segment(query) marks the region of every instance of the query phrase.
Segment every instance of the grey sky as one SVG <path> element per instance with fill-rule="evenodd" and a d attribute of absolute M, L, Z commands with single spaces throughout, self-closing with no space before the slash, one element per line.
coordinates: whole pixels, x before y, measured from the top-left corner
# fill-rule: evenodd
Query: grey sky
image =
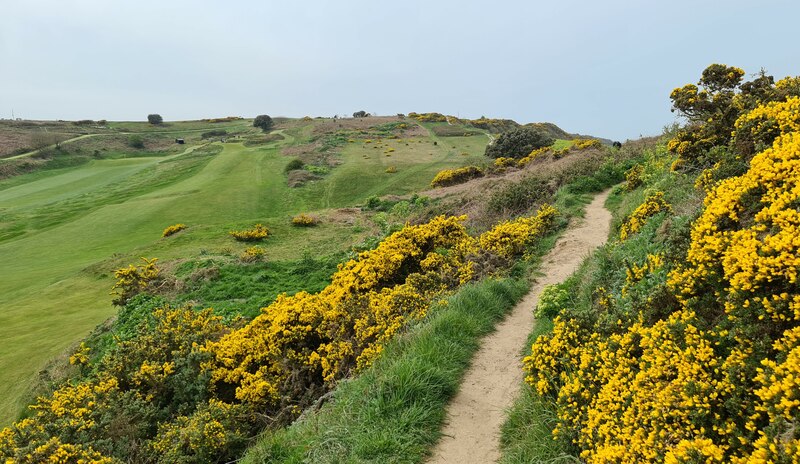
<path fill-rule="evenodd" d="M 667 96 L 674 87 L 697 80 L 702 69 L 715 62 L 738 66 L 753 74 L 762 67 L 777 77 L 800 74 L 799 1 L 772 1 L 518 1 L 320 1 L 284 2 L 262 1 L 200 1 L 0 0 L 0 117 L 10 117 L 12 107 L 18 116 L 33 119 L 84 119 L 141 120 L 154 111 L 171 120 L 237 115 L 249 117 L 263 113 L 296 117 L 353 113 L 360 109 L 381 114 L 434 111 L 466 117 L 502 117 L 524 122 L 552 121 L 566 130 L 622 140 L 657 133 L 674 119 Z"/>

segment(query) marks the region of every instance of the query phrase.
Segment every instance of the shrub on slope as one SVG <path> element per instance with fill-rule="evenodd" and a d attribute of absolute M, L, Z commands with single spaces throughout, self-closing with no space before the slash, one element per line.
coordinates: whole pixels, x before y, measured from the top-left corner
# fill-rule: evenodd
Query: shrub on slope
<path fill-rule="evenodd" d="M 31 416 L 0 432 L 0 458 L 14 461 L 35 459 L 45 461 L 67 457 L 102 462 L 226 462 L 236 458 L 254 432 L 264 427 L 284 425 L 343 378 L 371 364 L 380 355 L 385 344 L 412 321 L 425 317 L 432 303 L 463 284 L 482 276 L 481 261 L 509 264 L 554 224 L 555 210 L 547 206 L 535 217 L 501 225 L 498 231 L 476 238 L 467 234 L 462 217 L 439 217 L 426 224 L 408 226 L 388 237 L 375 248 L 340 266 L 328 286 L 318 293 L 301 292 L 293 296 L 281 295 L 249 324 L 231 328 L 210 310 L 199 311 L 189 308 L 159 304 L 142 317 L 137 336 L 119 341 L 98 361 L 82 347 L 73 359 L 80 364 L 85 377 L 40 398 L 31 408 Z"/>
<path fill-rule="evenodd" d="M 797 121 L 792 98 L 783 103 L 770 103 L 773 88 L 765 84 L 764 103 L 712 130 L 718 134 L 738 128 L 766 116 L 780 131 L 760 140 L 772 139 L 771 146 L 752 157 L 741 175 L 729 176 L 728 158 L 720 157 L 698 185 L 707 194 L 700 216 L 692 224 L 689 238 L 678 225 L 691 218 L 690 196 L 675 185 L 687 185 L 682 174 L 669 174 L 664 168 L 669 159 L 655 156 L 643 169 L 644 191 L 664 190 L 668 201 L 677 203 L 685 216 L 638 215 L 636 230 L 627 229 L 625 240 L 609 246 L 595 259 L 596 273 L 587 294 L 587 306 L 563 307 L 551 334 L 538 338 L 525 362 L 528 382 L 540 394 L 555 399 L 558 424 L 553 434 L 588 462 L 794 462 L 800 449 L 798 361 L 800 350 L 800 289 L 797 284 L 800 247 L 797 237 L 800 226 L 800 134 L 790 121 Z M 696 145 L 678 155 L 688 163 L 700 162 L 733 147 L 714 145 L 703 151 Z M 684 142 L 692 127 L 680 131 L 669 145 L 672 150 Z M 724 78 L 712 72 L 705 80 L 707 86 Z M 721 135 L 713 144 L 729 144 L 733 139 Z M 630 194 L 646 196 L 641 189 Z M 728 80 L 738 82 L 734 72 Z M 678 244 L 686 240 L 688 250 Z"/>

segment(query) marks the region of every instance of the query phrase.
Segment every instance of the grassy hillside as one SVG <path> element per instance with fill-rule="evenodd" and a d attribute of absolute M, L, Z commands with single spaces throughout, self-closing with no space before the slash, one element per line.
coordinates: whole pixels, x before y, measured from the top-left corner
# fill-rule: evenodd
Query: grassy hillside
<path fill-rule="evenodd" d="M 111 150 L 66 169 L 42 169 L 0 182 L 4 218 L 0 248 L 14 263 L 3 273 L 3 328 L 18 348 L 2 352 L 6 408 L 11 416 L 32 384 L 31 364 L 42 366 L 57 353 L 65 353 L 42 373 L 36 392 L 42 395 L 22 426 L 26 437 L 4 430 L 2 452 L 14 455 L 66 452 L 88 459 L 103 460 L 99 453 L 138 462 L 158 457 L 203 462 L 229 459 L 242 450 L 243 438 L 267 425 L 264 417 L 276 417 L 274 425 L 284 424 L 319 395 L 377 358 L 387 342 L 407 324 L 423 318 L 436 301 L 470 281 L 504 272 L 558 220 L 557 210 L 544 205 L 535 217 L 503 222 L 512 215 L 532 212 L 550 193 L 513 198 L 514 209 L 506 208 L 505 186 L 528 177 L 544 164 L 555 165 L 548 189 L 581 178 L 581 174 L 598 173 L 605 183 L 622 175 L 613 153 L 595 146 L 555 151 L 541 150 L 518 166 L 499 166 L 482 156 L 490 137 L 464 125 L 458 134 L 434 130 L 438 122 L 385 118 L 339 119 L 282 120 L 269 136 L 242 127 L 220 144 L 221 133 L 191 124 L 181 137 L 195 142 L 187 149 L 166 148 L 154 156 L 130 149 Z M 486 226 L 469 232 L 460 218 L 430 218 L 440 208 L 469 208 L 468 195 L 494 189 L 500 209 L 485 217 Z M 483 165 L 486 174 L 475 182 L 434 192 L 438 200 L 408 194 L 426 189 L 437 172 L 469 164 Z M 117 319 L 99 327 L 80 345 L 64 350 L 110 314 L 111 271 L 139 261 L 138 256 L 158 257 L 159 276 L 149 266 L 129 267 L 118 275 L 123 291 Z M 235 242 L 227 232 L 251 228 L 256 222 L 269 228 L 269 238 L 258 244 Z M 197 432 L 196 426 L 219 428 L 225 437 L 208 436 L 186 443 L 174 441 Z M 300 212 L 313 216 L 314 227 L 293 227 L 292 218 Z M 174 235 L 161 237 L 165 226 L 181 224 Z M 70 143 L 106 140 L 100 134 Z M 145 126 L 137 134 L 155 133 L 163 129 Z M 70 435 L 76 425 L 89 434 Z M 130 297 L 143 289 L 154 296 Z M 263 336 L 275 337 L 262 350 Z M 262 367 L 235 367 L 241 361 Z M 51 152 L 53 159 L 86 149 L 71 153 Z M 306 317 L 321 318 L 306 326 Z M 36 344 L 46 336 L 51 345 Z M 72 406 L 57 407 L 62 398 Z M 38 446 L 45 439 L 53 448 Z M 135 124 L 123 128 L 133 134 Z"/>
<path fill-rule="evenodd" d="M 280 140 L 248 147 L 241 143 L 217 143 L 218 137 L 202 139 L 202 134 L 214 130 L 240 131 L 242 143 L 260 136 L 241 121 L 228 123 L 188 122 L 155 126 L 139 123 L 108 123 L 108 129 L 86 141 L 86 146 L 61 145 L 69 151 L 54 158 L 101 150 L 105 159 L 90 157 L 76 167 L 40 170 L 0 181 L 0 251 L 4 264 L 0 272 L 0 336 L 12 342 L 0 350 L 0 415 L 6 423 L 13 419 L 34 376 L 46 361 L 83 337 L 93 327 L 113 313 L 108 294 L 112 270 L 144 256 L 158 256 L 162 261 L 197 256 L 204 253 L 243 248 L 231 240 L 226 231 L 262 222 L 274 231 L 265 248 L 270 260 L 299 259 L 303 253 L 325 256 L 361 241 L 367 230 L 356 222 L 330 220 L 313 229 L 292 229 L 289 220 L 293 215 L 356 206 L 373 195 L 402 194 L 424 189 L 437 170 L 480 158 L 488 137 L 450 137 L 447 144 L 434 144 L 436 138 L 424 130 L 407 139 L 386 139 L 377 150 L 362 139 L 336 148 L 327 173 L 299 188 L 289 188 L 284 168 L 293 156 L 281 154 L 284 149 L 309 145 L 328 136 L 313 131 L 327 121 L 288 122 Z M 140 152 L 115 142 L 113 130 L 143 134 L 148 145 L 154 133 L 168 132 L 171 145 L 156 156 L 141 156 Z M 161 240 L 161 232 L 167 225 L 184 222 L 189 228 L 180 235 Z M 186 138 L 189 148 L 171 142 L 177 135 Z M 387 166 L 395 166 L 397 173 L 386 173 Z"/>

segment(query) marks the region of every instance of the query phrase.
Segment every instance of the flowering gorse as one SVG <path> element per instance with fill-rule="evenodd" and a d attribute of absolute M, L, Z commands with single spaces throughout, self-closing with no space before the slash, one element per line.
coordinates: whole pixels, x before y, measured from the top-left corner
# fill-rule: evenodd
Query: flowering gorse
<path fill-rule="evenodd" d="M 431 182 L 431 187 L 442 187 L 462 183 L 474 178 L 483 176 L 483 172 L 479 167 L 473 166 L 467 166 L 462 168 L 452 169 L 446 169 L 438 172 Z"/>
<path fill-rule="evenodd" d="M 646 222 L 648 218 L 658 213 L 671 210 L 671 206 L 665 201 L 663 192 L 654 192 L 647 196 L 644 202 L 635 209 L 622 225 L 620 228 L 619 240 L 625 240 L 631 235 L 639 232 Z"/>
<path fill-rule="evenodd" d="M 798 462 L 800 455 L 800 292 L 797 281 L 800 258 L 800 133 L 793 124 L 793 102 L 767 103 L 738 120 L 737 127 L 751 129 L 763 142 L 771 138 L 770 146 L 752 157 L 744 174 L 710 182 L 710 174 L 700 173 L 697 183 L 707 193 L 702 212 L 691 228 L 691 239 L 685 257 L 667 259 L 663 253 L 649 253 L 643 263 L 630 263 L 620 270 L 615 289 L 596 288 L 594 303 L 599 313 L 591 318 L 565 309 L 554 321 L 553 333 L 538 338 L 525 360 L 526 380 L 540 394 L 556 399 L 558 423 L 553 435 L 577 447 L 581 460 L 592 463 Z M 671 210 L 661 191 L 650 195 L 623 225 L 617 247 L 629 246 L 625 241 L 656 213 Z M 778 132 L 764 139 L 753 121 L 774 121 Z M 660 281 L 659 292 L 642 293 L 642 289 L 650 290 Z M 636 311 L 631 311 L 631 300 L 638 295 Z M 723 159 L 710 170 L 725 169 Z"/>
<path fill-rule="evenodd" d="M 229 233 L 235 240 L 240 241 L 249 242 L 256 241 L 260 241 L 266 239 L 269 233 L 268 228 L 263 225 L 259 223 L 252 227 L 251 229 L 230 231 Z"/>

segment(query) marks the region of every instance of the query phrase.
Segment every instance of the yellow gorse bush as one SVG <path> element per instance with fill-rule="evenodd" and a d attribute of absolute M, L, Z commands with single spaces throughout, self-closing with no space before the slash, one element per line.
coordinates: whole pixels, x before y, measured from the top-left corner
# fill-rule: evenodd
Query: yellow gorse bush
<path fill-rule="evenodd" d="M 163 462 L 186 462 L 188 456 L 193 458 L 193 462 L 218 462 L 221 455 L 232 440 L 241 440 L 241 436 L 246 429 L 245 422 L 241 417 L 242 413 L 239 406 L 229 404 L 213 399 L 203 405 L 191 416 L 181 415 L 172 422 L 160 425 L 156 440 L 150 445 L 158 454 Z"/>
<path fill-rule="evenodd" d="M 679 312 L 651 327 L 638 322 L 622 332 L 606 337 L 580 329 L 575 321 L 556 319 L 552 335 L 540 338 L 533 346 L 531 355 L 523 360 L 529 373 L 525 379 L 543 395 L 557 390 L 559 426 L 554 432 L 556 436 L 569 439 L 582 450 L 581 458 L 589 462 L 654 462 L 662 459 L 666 449 L 682 440 L 700 434 L 700 427 L 693 427 L 689 419 L 701 416 L 711 417 L 713 409 L 721 407 L 720 384 L 713 375 L 719 364 L 711 345 L 698 327 L 692 312 Z"/>
<path fill-rule="evenodd" d="M 772 145 L 773 141 L 781 134 L 800 131 L 800 97 L 789 97 L 786 101 L 771 102 L 758 107 L 748 113 L 742 115 L 736 120 L 733 135 L 737 146 L 748 150 L 761 150 Z"/>
<path fill-rule="evenodd" d="M 554 207 L 544 204 L 534 217 L 525 217 L 514 220 L 502 222 L 480 236 L 479 240 L 481 248 L 492 252 L 500 256 L 507 258 L 521 255 L 528 246 L 547 231 L 551 226 L 558 213 Z"/>
<path fill-rule="evenodd" d="M 47 396 L 42 396 L 29 408 L 31 413 L 29 417 L 0 432 L 0 462 L 85 462 L 118 463 L 123 461 L 109 457 L 109 450 L 115 447 L 114 437 L 130 418 L 125 414 L 146 414 L 148 406 L 170 399 L 190 388 L 185 384 L 198 378 L 197 368 L 187 366 L 187 360 L 201 356 L 198 343 L 212 337 L 217 337 L 226 330 L 220 318 L 211 314 L 211 310 L 195 311 L 189 308 L 172 308 L 165 306 L 152 312 L 153 327 L 134 339 L 120 342 L 117 349 L 104 358 L 96 377 L 74 385 L 68 383 Z M 168 432 L 182 425 L 179 420 L 171 425 L 161 424 L 155 440 L 156 446 L 176 438 Z M 190 441 L 189 446 L 196 446 L 200 450 L 220 447 L 219 435 L 208 435 L 205 441 Z M 207 424 L 196 424 L 200 432 L 183 427 L 184 436 L 202 436 Z M 175 446 L 188 446 L 180 438 L 170 443 Z M 237 430 L 228 420 L 227 429 L 229 434 Z M 216 420 L 222 420 L 222 413 L 231 409 L 215 413 Z M 144 453 L 145 443 L 139 443 L 139 451 Z M 216 461 L 216 458 L 202 459 L 198 462 Z M 123 435 L 115 437 L 119 440 L 129 438 Z M 201 412 L 209 409 L 201 405 Z"/>
<path fill-rule="evenodd" d="M 648 195 L 643 203 L 637 207 L 620 227 L 620 240 L 625 240 L 631 235 L 639 232 L 646 222 L 648 218 L 658 213 L 671 210 L 671 206 L 665 201 L 663 192 L 655 192 Z"/>
<path fill-rule="evenodd" d="M 515 166 L 517 162 L 518 161 L 513 158 L 507 157 L 498 157 L 500 158 L 496 158 L 494 162 L 494 166 L 499 167 L 506 167 Z"/>
<path fill-rule="evenodd" d="M 244 230 L 238 230 L 230 231 L 229 233 L 235 240 L 248 242 L 249 241 L 259 241 L 263 240 L 268 237 L 269 232 L 268 228 L 263 225 L 259 223 L 254 226 L 253 228 Z"/>
<path fill-rule="evenodd" d="M 177 233 L 183 230 L 187 227 L 186 225 L 182 223 L 178 223 L 178 224 L 171 225 L 164 229 L 162 233 L 162 237 L 167 237 Z"/>
<path fill-rule="evenodd" d="M 441 187 L 465 182 L 469 180 L 483 175 L 483 171 L 478 166 L 467 166 L 462 168 L 452 169 L 446 169 L 438 172 L 431 182 L 431 187 Z"/>
<path fill-rule="evenodd" d="M 602 142 L 596 139 L 574 139 L 572 147 L 573 147 L 579 150 L 589 149 L 590 148 L 598 148 L 602 147 Z"/>
<path fill-rule="evenodd" d="M 692 232 L 692 244 L 687 257 L 692 266 L 673 274 L 672 283 L 679 291 L 687 296 L 701 288 L 709 272 L 713 270 L 730 283 L 732 291 L 744 294 L 757 291 L 765 285 L 772 286 L 776 282 L 796 283 L 800 258 L 799 254 L 800 218 L 796 205 L 800 192 L 797 187 L 800 164 L 800 131 L 780 137 L 773 147 L 755 156 L 751 162 L 751 168 L 744 175 L 724 180 L 706 197 L 704 213 L 698 220 Z M 792 316 L 788 314 L 771 314 L 777 318 Z M 758 202 L 754 201 L 753 195 L 758 195 Z"/>
<path fill-rule="evenodd" d="M 291 223 L 295 226 L 304 227 L 308 227 L 316 225 L 319 223 L 319 218 L 313 215 L 302 213 L 293 217 Z"/>
<path fill-rule="evenodd" d="M 265 250 L 258 246 L 253 246 L 245 249 L 240 255 L 240 260 L 248 263 L 257 261 L 263 258 L 265 254 Z"/>
<path fill-rule="evenodd" d="M 111 294 L 116 296 L 112 302 L 116 305 L 124 305 L 131 298 L 145 289 L 154 280 L 160 275 L 160 269 L 156 266 L 157 258 L 150 259 L 142 257 L 143 264 L 138 266 L 132 264 L 127 267 L 118 269 L 114 271 L 114 278 L 117 280 L 112 288 Z"/>
<path fill-rule="evenodd" d="M 517 167 L 523 167 L 530 163 L 530 162 L 534 160 L 542 157 L 550 151 L 552 147 L 541 147 L 543 148 L 534 149 L 526 156 L 517 161 Z"/>
<path fill-rule="evenodd" d="M 628 191 L 632 191 L 638 187 L 643 184 L 642 175 L 644 171 L 644 166 L 641 164 L 637 164 L 625 172 L 625 181 L 626 179 L 625 188 Z"/>
<path fill-rule="evenodd" d="M 421 113 L 409 112 L 408 117 L 416 120 L 420 122 L 447 122 L 447 116 L 439 113 Z"/>
<path fill-rule="evenodd" d="M 582 461 L 594 463 L 800 462 L 800 303 L 797 275 L 800 263 L 800 131 L 786 123 L 770 147 L 753 157 L 745 174 L 713 183 L 701 183 L 707 190 L 703 211 L 692 227 L 689 247 L 686 258 L 670 265 L 661 254 L 649 254 L 643 264 L 630 264 L 618 293 L 597 289 L 598 306 L 609 312 L 637 285 L 657 273 L 668 273 L 666 287 L 676 299 L 669 314 L 648 321 L 645 310 L 601 327 L 597 322 L 570 317 L 557 317 L 552 333 L 538 338 L 524 362 L 527 382 L 541 394 L 556 398 L 559 423 L 553 435 L 578 447 Z M 620 236 L 620 241 L 640 229 L 646 218 L 669 207 L 658 191 L 635 210 Z M 760 106 L 743 120 L 754 121 L 791 103 Z M 657 302 L 647 299 L 651 314 L 662 314 Z"/>

